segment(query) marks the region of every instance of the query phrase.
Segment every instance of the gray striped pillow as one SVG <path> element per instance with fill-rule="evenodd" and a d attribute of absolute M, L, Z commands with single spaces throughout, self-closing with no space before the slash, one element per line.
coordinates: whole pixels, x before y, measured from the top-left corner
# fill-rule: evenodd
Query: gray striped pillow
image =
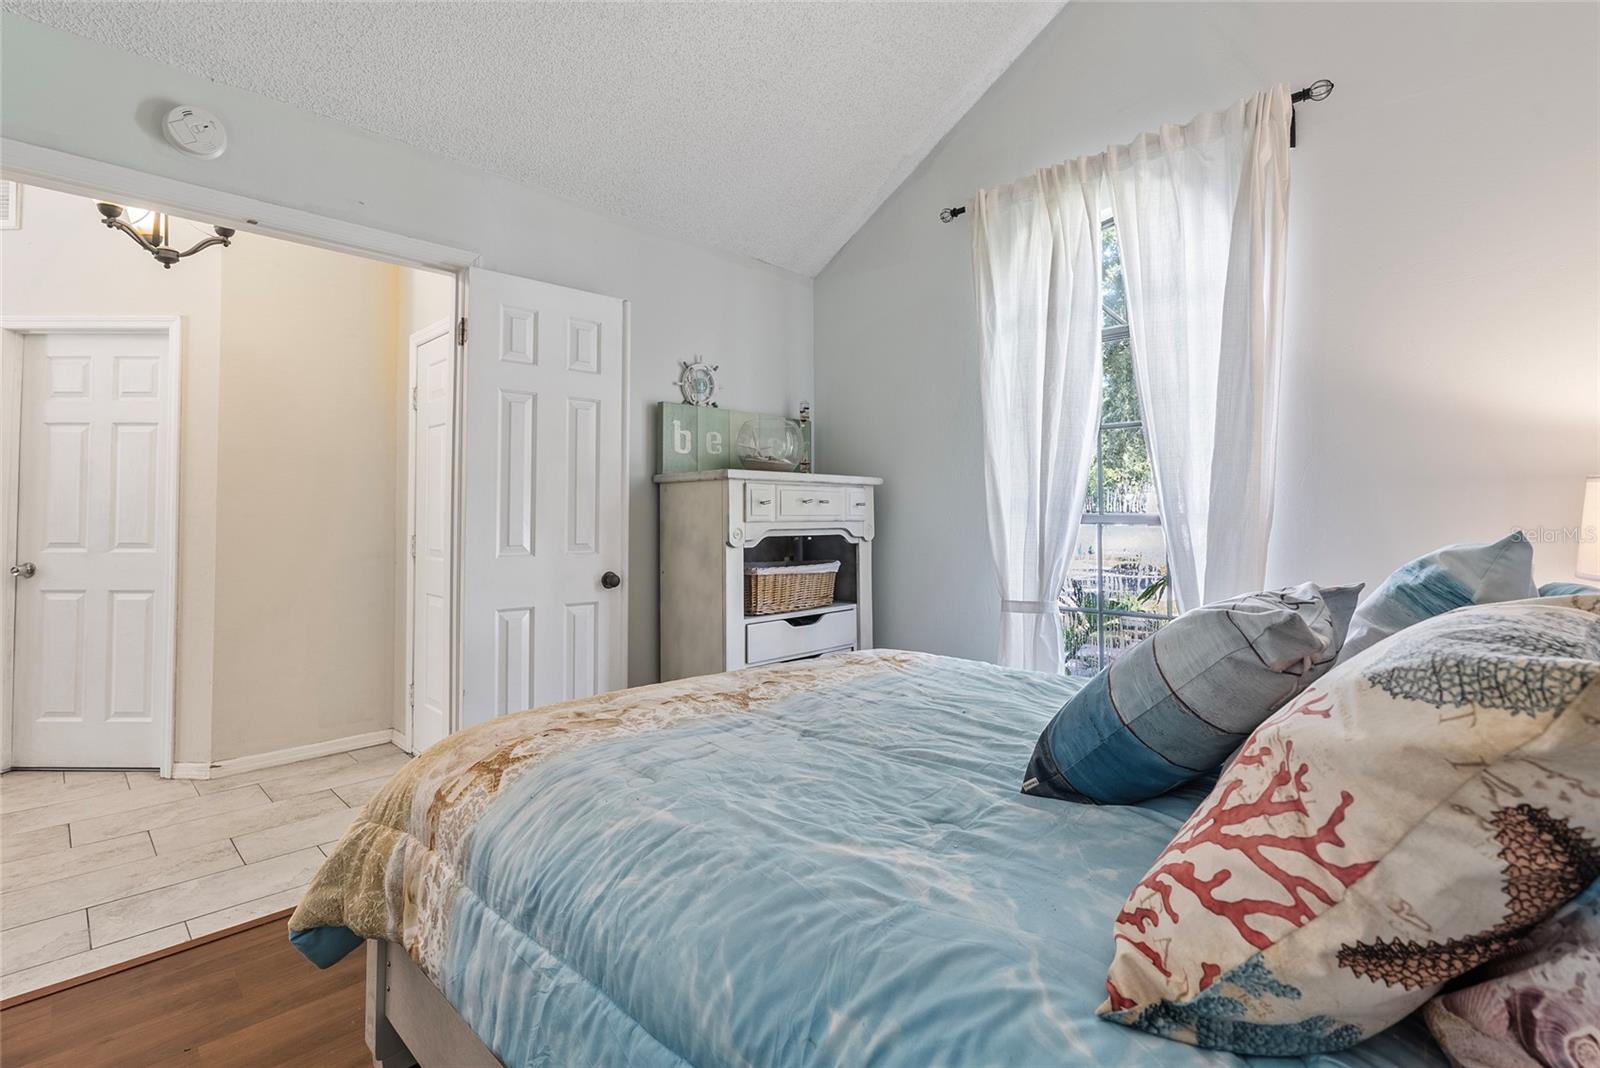
<path fill-rule="evenodd" d="M 1255 593 L 1204 606 L 1180 616 L 1097 675 L 1057 713 L 1040 737 L 1025 776 L 1022 792 L 1067 800 L 1127 804 L 1144 801 L 1218 767 L 1254 728 L 1332 666 L 1345 637 L 1361 585 L 1323 589 L 1309 583 L 1286 589 Z"/>

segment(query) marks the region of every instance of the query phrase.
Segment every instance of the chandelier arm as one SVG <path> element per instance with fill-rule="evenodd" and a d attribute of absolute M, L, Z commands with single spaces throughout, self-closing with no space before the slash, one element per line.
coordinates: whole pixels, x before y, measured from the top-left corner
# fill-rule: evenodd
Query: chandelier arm
<path fill-rule="evenodd" d="M 107 219 L 104 224 L 108 227 L 121 231 L 147 252 L 154 253 L 157 247 L 129 225 L 119 219 Z"/>
<path fill-rule="evenodd" d="M 149 239 L 128 223 L 125 208 L 110 202 L 97 202 L 97 207 L 102 217 L 101 222 L 108 228 L 122 231 L 141 248 L 152 255 L 164 268 L 169 269 L 182 259 L 215 245 L 228 246 L 236 231 L 231 227 L 213 226 L 214 236 L 207 237 L 181 252 L 166 244 L 169 234 L 166 215 L 155 214 L 155 240 Z"/>
<path fill-rule="evenodd" d="M 213 236 L 204 239 L 178 255 L 180 259 L 190 256 L 206 248 L 216 245 L 230 246 L 230 239 L 220 236 Z"/>

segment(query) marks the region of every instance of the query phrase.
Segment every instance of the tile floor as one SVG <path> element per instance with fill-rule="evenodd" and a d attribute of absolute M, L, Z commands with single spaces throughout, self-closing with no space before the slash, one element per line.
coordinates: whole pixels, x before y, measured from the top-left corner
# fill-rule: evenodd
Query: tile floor
<path fill-rule="evenodd" d="M 409 757 L 391 745 L 380 746 L 201 781 L 160 780 L 153 772 L 13 772 L 0 775 L 0 999 L 48 985 L 291 906 L 359 808 Z"/>

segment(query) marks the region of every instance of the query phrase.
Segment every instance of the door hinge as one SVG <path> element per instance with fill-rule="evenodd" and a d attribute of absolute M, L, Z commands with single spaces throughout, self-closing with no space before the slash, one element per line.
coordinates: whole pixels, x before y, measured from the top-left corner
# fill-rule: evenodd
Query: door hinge
<path fill-rule="evenodd" d="M 410 556 L 414 559 L 416 555 L 416 534 L 411 534 L 409 538 L 409 550 Z"/>
<path fill-rule="evenodd" d="M 418 388 L 414 386 L 411 389 L 410 402 L 411 410 L 416 411 L 418 410 Z"/>
<path fill-rule="evenodd" d="M 458 321 L 457 336 L 457 344 L 464 347 L 467 341 L 467 321 L 466 317 L 460 317 Z"/>
<path fill-rule="evenodd" d="M 414 708 L 414 692 L 415 686 L 414 682 L 408 683 L 408 707 Z"/>

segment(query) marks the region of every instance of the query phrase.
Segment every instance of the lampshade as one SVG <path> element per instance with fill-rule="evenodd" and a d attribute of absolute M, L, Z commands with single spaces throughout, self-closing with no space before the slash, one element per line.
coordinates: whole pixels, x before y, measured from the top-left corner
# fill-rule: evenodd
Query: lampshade
<path fill-rule="evenodd" d="M 165 244 L 165 216 L 149 209 L 128 207 L 124 209 L 124 218 L 135 232 L 155 244 Z"/>
<path fill-rule="evenodd" d="M 1580 578 L 1600 579 L 1600 477 L 1589 477 L 1586 481 L 1575 572 Z"/>

